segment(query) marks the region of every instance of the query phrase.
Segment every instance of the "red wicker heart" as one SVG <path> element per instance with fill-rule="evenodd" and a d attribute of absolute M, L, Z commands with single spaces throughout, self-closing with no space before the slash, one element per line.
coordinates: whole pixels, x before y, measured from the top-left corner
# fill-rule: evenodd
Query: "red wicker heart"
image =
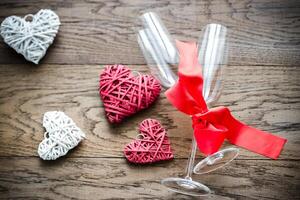
<path fill-rule="evenodd" d="M 99 88 L 99 94 L 102 99 L 108 120 L 112 123 L 118 123 L 122 121 L 125 117 L 132 115 L 137 112 L 150 106 L 158 97 L 160 93 L 161 89 L 160 83 L 151 75 L 142 75 L 138 74 L 137 76 L 132 76 L 130 69 L 122 65 L 111 65 L 106 67 L 102 74 L 100 75 Z"/>
<path fill-rule="evenodd" d="M 174 158 L 170 145 L 170 143 L 165 130 L 159 122 L 159 121 L 152 119 L 147 119 L 140 123 L 139 129 L 140 133 L 139 135 L 141 138 L 133 141 L 125 146 L 124 150 L 124 154 L 128 161 L 135 163 L 143 164 L 152 163 L 164 160 L 169 160 Z"/>

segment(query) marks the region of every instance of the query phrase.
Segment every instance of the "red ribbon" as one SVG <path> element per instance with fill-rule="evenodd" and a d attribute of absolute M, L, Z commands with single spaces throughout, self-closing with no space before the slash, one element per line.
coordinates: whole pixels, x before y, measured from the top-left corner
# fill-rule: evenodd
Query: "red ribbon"
<path fill-rule="evenodd" d="M 282 138 L 246 125 L 233 117 L 227 107 L 220 107 L 209 109 L 208 108 L 202 94 L 203 85 L 202 70 L 200 64 L 198 63 L 197 46 L 195 43 L 185 43 L 177 41 L 177 46 L 179 51 L 180 59 L 178 67 L 178 73 L 179 79 L 177 83 L 165 93 L 168 99 L 176 108 L 182 112 L 192 116 L 194 133 L 194 136 L 197 142 L 198 147 L 204 154 L 209 155 L 218 151 L 225 139 L 229 140 L 229 142 L 233 144 L 273 159 L 277 159 L 283 147 L 287 140 Z"/>

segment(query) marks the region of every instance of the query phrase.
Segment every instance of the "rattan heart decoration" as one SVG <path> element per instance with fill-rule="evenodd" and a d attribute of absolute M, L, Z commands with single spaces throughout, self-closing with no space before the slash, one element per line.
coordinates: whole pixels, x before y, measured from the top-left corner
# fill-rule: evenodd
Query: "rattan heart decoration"
<path fill-rule="evenodd" d="M 158 97 L 160 93 L 161 89 L 161 85 L 153 76 L 149 75 L 142 75 L 138 73 L 135 77 L 131 72 L 130 69 L 122 65 L 109 65 L 111 66 L 106 66 L 105 70 L 100 74 L 99 89 L 99 93 L 103 103 L 106 113 L 109 122 L 114 123 L 119 123 L 125 118 L 137 112 L 150 106 Z"/>
<path fill-rule="evenodd" d="M 59 16 L 51 10 L 46 9 L 42 9 L 36 15 L 29 14 L 22 18 L 15 16 L 11 16 L 6 18 L 2 23 L 0 29 L 0 33 L 6 43 L 11 47 L 17 52 L 23 55 L 27 60 L 37 64 L 40 60 L 45 54 L 48 48 L 52 43 L 58 31 L 60 23 Z"/>
<path fill-rule="evenodd" d="M 76 125 L 71 118 L 67 116 L 64 112 L 58 111 L 49 111 L 44 114 L 43 121 L 43 126 L 45 127 L 46 131 L 44 135 L 44 139 L 39 145 L 38 149 L 38 153 L 41 158 L 45 160 L 54 160 L 62 156 L 66 155 L 69 150 L 77 146 L 81 140 L 85 139 L 85 133 L 80 130 Z"/>
<path fill-rule="evenodd" d="M 158 120 L 152 119 L 146 119 L 140 123 L 139 128 L 140 133 L 137 139 L 126 145 L 124 149 L 124 154 L 127 160 L 132 163 L 143 164 L 152 163 L 165 160 L 169 160 L 174 158 L 166 131 L 162 126 Z"/>

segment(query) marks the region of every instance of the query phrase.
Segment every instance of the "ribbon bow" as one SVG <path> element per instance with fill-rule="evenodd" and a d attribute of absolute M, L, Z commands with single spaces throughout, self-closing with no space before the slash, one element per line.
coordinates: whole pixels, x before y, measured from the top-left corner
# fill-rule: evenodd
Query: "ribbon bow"
<path fill-rule="evenodd" d="M 202 70 L 200 64 L 198 63 L 197 46 L 195 43 L 185 43 L 177 41 L 177 46 L 179 51 L 180 59 L 178 67 L 178 74 L 179 78 L 178 82 L 165 93 L 168 99 L 176 108 L 182 112 L 192 116 L 194 134 L 198 147 L 202 153 L 209 155 L 218 151 L 225 139 L 227 139 L 231 143 L 257 153 L 273 159 L 277 159 L 283 147 L 287 140 L 282 138 L 246 125 L 234 118 L 231 114 L 229 109 L 225 107 L 220 107 L 209 109 L 208 108 L 202 95 L 203 83 Z"/>

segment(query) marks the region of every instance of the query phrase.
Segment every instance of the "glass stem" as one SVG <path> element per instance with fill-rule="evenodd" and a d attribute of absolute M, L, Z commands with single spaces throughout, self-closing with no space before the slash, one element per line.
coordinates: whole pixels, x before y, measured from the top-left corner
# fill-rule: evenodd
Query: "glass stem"
<path fill-rule="evenodd" d="M 197 145 L 194 137 L 193 135 L 192 144 L 190 156 L 188 160 L 186 171 L 187 175 L 186 175 L 185 179 L 192 179 L 191 176 L 192 176 L 194 163 L 197 150 Z"/>

